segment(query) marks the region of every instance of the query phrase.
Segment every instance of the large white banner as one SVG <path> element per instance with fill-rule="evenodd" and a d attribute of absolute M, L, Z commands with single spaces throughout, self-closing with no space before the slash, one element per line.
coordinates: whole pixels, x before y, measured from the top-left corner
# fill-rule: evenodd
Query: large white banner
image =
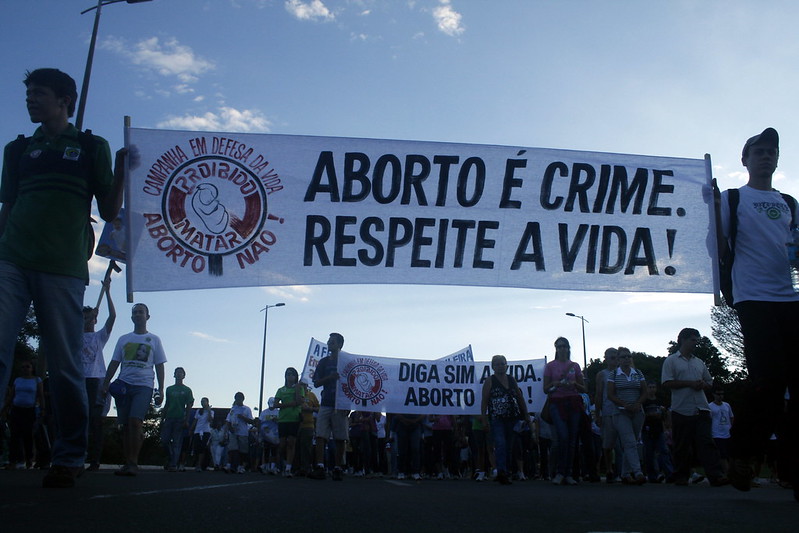
<path fill-rule="evenodd" d="M 397 413 L 436 414 L 480 414 L 483 382 L 492 374 L 489 362 L 453 362 L 414 360 L 355 355 L 340 353 L 338 359 L 339 382 L 336 397 L 336 409 Z M 530 412 L 539 412 L 545 400 L 542 383 L 545 359 L 509 361 L 508 373 L 516 379 L 522 391 Z"/>
<path fill-rule="evenodd" d="M 220 287 L 347 283 L 472 285 L 481 286 L 630 291 L 713 292 L 711 260 L 715 253 L 709 167 L 704 160 L 516 147 L 367 139 L 133 129 L 128 130 L 129 144 L 136 146 L 141 162 L 130 172 L 126 201 L 129 292 Z"/>

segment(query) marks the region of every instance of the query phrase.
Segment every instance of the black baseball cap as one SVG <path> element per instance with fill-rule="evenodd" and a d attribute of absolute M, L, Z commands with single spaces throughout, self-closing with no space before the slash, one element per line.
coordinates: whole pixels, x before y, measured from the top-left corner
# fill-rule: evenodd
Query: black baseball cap
<path fill-rule="evenodd" d="M 750 147 L 756 144 L 767 144 L 779 148 L 779 136 L 777 132 L 774 128 L 768 127 L 763 132 L 748 139 L 745 144 L 742 151 L 742 157 L 745 158 Z"/>

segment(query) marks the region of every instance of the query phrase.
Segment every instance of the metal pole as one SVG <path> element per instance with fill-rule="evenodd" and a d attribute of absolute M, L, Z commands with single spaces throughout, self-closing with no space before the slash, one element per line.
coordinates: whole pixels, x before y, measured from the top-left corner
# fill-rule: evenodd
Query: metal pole
<path fill-rule="evenodd" d="M 586 348 L 585 325 L 585 321 L 584 317 L 579 317 L 581 318 L 582 332 L 583 351 L 584 355 L 584 365 L 583 369 L 585 370 L 587 367 L 587 355 Z"/>
<path fill-rule="evenodd" d="M 268 313 L 268 308 L 285 306 L 285 303 L 281 302 L 274 305 L 268 305 L 260 311 L 265 312 L 264 323 L 263 341 L 260 380 L 259 405 L 259 417 L 263 407 L 263 397 L 264 383 L 265 369 L 266 349 L 267 335 Z"/>
<path fill-rule="evenodd" d="M 95 16 L 93 29 L 90 44 L 81 90 L 75 125 L 78 130 L 82 131 L 83 120 L 90 79 L 94 53 L 98 31 L 102 5 L 104 0 L 98 0 Z"/>
<path fill-rule="evenodd" d="M 575 313 L 566 313 L 567 316 L 569 316 L 581 319 L 581 326 L 583 347 L 584 359 L 584 369 L 587 368 L 587 355 L 585 333 L 585 323 L 589 321 L 587 321 L 584 316 L 573 314 Z"/>
<path fill-rule="evenodd" d="M 259 407 L 259 416 L 262 411 L 263 401 L 264 380 L 266 348 L 267 330 L 268 310 L 270 306 L 266 306 L 263 310 L 265 313 L 263 338 L 262 357 L 260 377 Z"/>

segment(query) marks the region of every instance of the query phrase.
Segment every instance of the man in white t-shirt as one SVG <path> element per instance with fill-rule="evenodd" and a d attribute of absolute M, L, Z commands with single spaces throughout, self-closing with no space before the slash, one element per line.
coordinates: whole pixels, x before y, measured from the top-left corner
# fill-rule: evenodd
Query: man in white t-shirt
<path fill-rule="evenodd" d="M 143 440 L 142 424 L 153 397 L 156 407 L 162 403 L 164 388 L 164 365 L 166 358 L 160 338 L 146 330 L 150 315 L 146 305 L 139 303 L 133 306 L 131 318 L 134 324 L 134 331 L 119 338 L 111 361 L 108 366 L 103 386 L 100 394 L 104 399 L 108 392 L 111 380 L 119 368 L 119 391 L 115 396 L 117 407 L 118 423 L 123 426 L 123 452 L 127 463 L 114 473 L 120 476 L 135 476 L 138 472 L 138 457 Z M 153 395 L 154 373 L 158 382 L 158 391 Z"/>
<path fill-rule="evenodd" d="M 771 185 L 779 157 L 779 135 L 773 128 L 766 128 L 763 132 L 748 139 L 742 149 L 742 162 L 749 174 L 747 185 L 738 189 L 739 199 L 736 211 L 737 229 L 732 236 L 729 203 L 730 190 L 722 193 L 720 201 L 721 224 L 724 236 L 734 247 L 735 258 L 732 267 L 733 295 L 743 337 L 748 376 L 747 388 L 731 433 L 731 462 L 729 476 L 734 487 L 745 492 L 751 488 L 753 459 L 764 452 L 767 441 L 776 428 L 778 419 L 783 413 L 783 396 L 787 386 L 791 395 L 788 408 L 787 432 L 788 449 L 796 449 L 799 429 L 799 410 L 796 403 L 799 397 L 799 296 L 792 285 L 790 263 L 786 243 L 791 242 L 791 222 L 799 219 L 795 200 L 784 196 Z M 799 502 L 799 457 L 792 453 L 790 470 L 794 487 L 794 496 Z"/>

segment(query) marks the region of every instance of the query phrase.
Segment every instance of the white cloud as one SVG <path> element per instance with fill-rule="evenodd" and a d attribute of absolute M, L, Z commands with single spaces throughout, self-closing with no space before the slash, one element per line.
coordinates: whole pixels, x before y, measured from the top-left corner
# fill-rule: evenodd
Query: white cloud
<path fill-rule="evenodd" d="M 748 182 L 748 173 L 745 171 L 733 171 L 726 174 L 728 175 L 726 176 L 737 182 L 744 183 Z"/>
<path fill-rule="evenodd" d="M 320 20 L 327 21 L 334 20 L 334 16 L 321 0 L 312 0 L 309 2 L 304 2 L 300 0 L 286 0 L 285 7 L 288 12 L 300 20 Z"/>
<path fill-rule="evenodd" d="M 440 0 L 440 5 L 433 9 L 433 16 L 440 31 L 450 36 L 454 37 L 462 34 L 465 30 L 461 23 L 462 15 L 453 9 L 449 0 Z"/>
<path fill-rule="evenodd" d="M 210 111 L 200 115 L 194 115 L 172 116 L 157 124 L 158 128 L 181 129 L 203 131 L 249 132 L 266 133 L 270 131 L 271 121 L 258 110 L 240 110 L 230 107 L 220 107 L 216 113 Z"/>
<path fill-rule="evenodd" d="M 231 343 L 231 341 L 227 339 L 219 338 L 210 335 L 202 332 L 192 331 L 188 333 L 193 336 L 207 341 L 219 343 Z"/>
<path fill-rule="evenodd" d="M 191 48 L 181 44 L 174 37 L 162 42 L 158 37 L 151 37 L 140 41 L 132 46 L 122 39 L 112 37 L 105 40 L 102 44 L 102 48 L 113 51 L 130 60 L 133 64 L 155 72 L 163 76 L 174 76 L 184 84 L 196 82 L 199 75 L 215 68 L 214 62 L 196 56 Z"/>
<path fill-rule="evenodd" d="M 707 301 L 709 295 L 705 294 L 685 293 L 627 293 L 625 298 L 622 301 L 623 304 L 694 304 L 700 305 Z"/>
<path fill-rule="evenodd" d="M 173 86 L 174 91 L 179 94 L 184 94 L 193 93 L 194 89 L 187 84 L 180 84 Z"/>
<path fill-rule="evenodd" d="M 300 285 L 295 286 L 265 287 L 264 292 L 274 297 L 279 301 L 290 300 L 305 302 L 309 301 L 313 290 L 310 286 Z"/>

